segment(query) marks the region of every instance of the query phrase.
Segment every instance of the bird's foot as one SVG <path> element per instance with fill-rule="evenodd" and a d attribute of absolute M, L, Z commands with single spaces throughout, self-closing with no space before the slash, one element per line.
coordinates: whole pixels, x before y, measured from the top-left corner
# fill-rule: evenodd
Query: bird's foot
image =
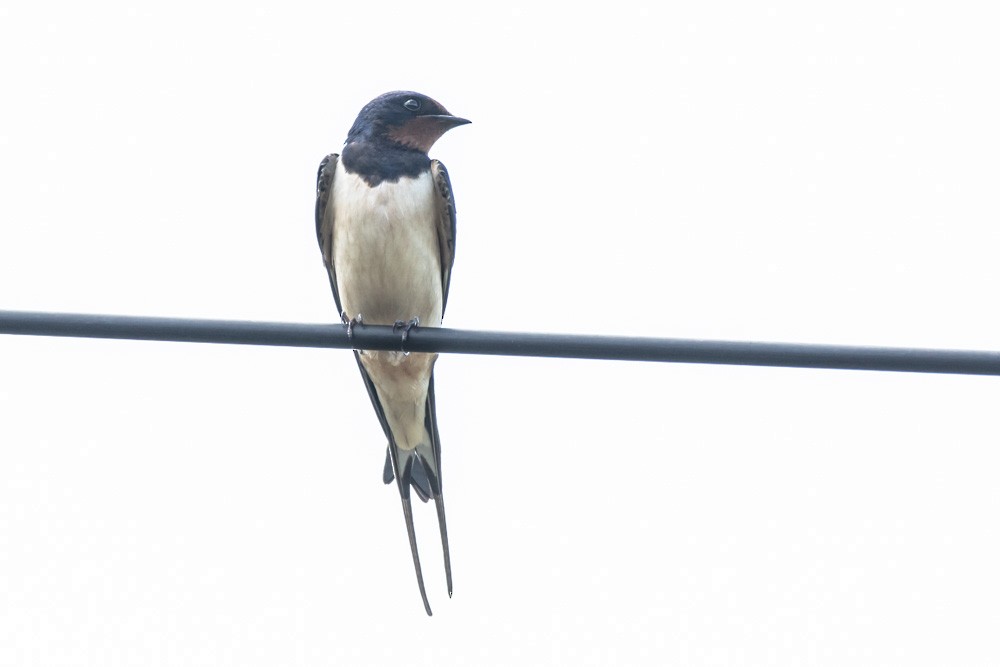
<path fill-rule="evenodd" d="M 347 336 L 349 341 L 353 341 L 353 330 L 355 326 L 362 326 L 364 325 L 362 313 L 359 313 L 355 318 L 349 318 L 346 311 L 341 311 L 341 322 L 347 326 Z"/>
<path fill-rule="evenodd" d="M 406 322 L 398 320 L 393 324 L 393 332 L 402 332 L 401 339 L 401 350 L 406 357 L 410 354 L 405 348 L 408 341 L 409 332 L 413 329 L 419 326 L 419 317 L 414 316 L 410 321 Z"/>

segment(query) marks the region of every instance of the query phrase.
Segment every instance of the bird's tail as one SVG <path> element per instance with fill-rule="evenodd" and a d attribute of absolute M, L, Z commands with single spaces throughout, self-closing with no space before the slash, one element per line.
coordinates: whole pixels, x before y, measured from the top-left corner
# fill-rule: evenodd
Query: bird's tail
<path fill-rule="evenodd" d="M 448 537 L 443 497 L 440 482 L 440 463 L 431 444 L 422 444 L 411 450 L 402 450 L 391 439 L 387 453 L 389 470 L 384 472 L 383 479 L 390 484 L 395 476 L 401 498 L 405 522 L 412 556 L 422 600 L 428 615 L 432 615 L 425 588 L 415 535 L 410 490 L 413 489 L 421 500 L 425 502 L 433 497 L 436 507 L 443 552 L 448 593 L 451 598 L 453 590 Z"/>
<path fill-rule="evenodd" d="M 388 441 L 386 461 L 383 472 L 383 481 L 389 485 L 395 477 L 400 495 L 409 542 L 422 602 L 428 615 L 433 615 L 426 594 L 415 534 L 410 493 L 411 487 L 424 503 L 433 498 L 436 508 L 442 545 L 448 595 L 452 597 L 453 587 L 445 511 L 442 493 L 440 456 L 441 448 L 437 425 L 433 374 L 429 381 L 425 413 L 425 426 L 430 442 L 423 442 L 413 449 L 402 449 L 396 444 L 373 383 L 357 356 L 359 368 Z"/>

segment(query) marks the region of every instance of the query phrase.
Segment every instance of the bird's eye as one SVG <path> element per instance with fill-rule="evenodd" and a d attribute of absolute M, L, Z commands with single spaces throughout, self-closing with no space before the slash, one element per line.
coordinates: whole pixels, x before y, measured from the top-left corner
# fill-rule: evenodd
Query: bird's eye
<path fill-rule="evenodd" d="M 410 98 L 402 104 L 406 108 L 411 111 L 416 111 L 420 108 L 421 104 L 420 104 L 419 100 Z"/>

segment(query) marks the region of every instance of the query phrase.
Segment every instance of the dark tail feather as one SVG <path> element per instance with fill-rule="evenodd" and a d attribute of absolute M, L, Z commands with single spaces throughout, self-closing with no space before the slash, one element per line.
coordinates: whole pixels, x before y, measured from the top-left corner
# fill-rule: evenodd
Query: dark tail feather
<path fill-rule="evenodd" d="M 428 502 L 431 496 L 430 483 L 427 472 L 424 466 L 423 459 L 418 456 L 414 460 L 410 478 L 410 485 L 422 502 Z M 388 446 L 383 472 L 383 482 L 388 485 L 395 479 L 391 459 L 391 455 Z"/>
<path fill-rule="evenodd" d="M 391 454 L 388 446 L 387 445 L 386 457 L 383 472 L 383 482 L 387 485 L 393 482 L 395 478 L 393 471 L 391 459 Z"/>
<path fill-rule="evenodd" d="M 420 487 L 415 483 L 413 475 L 416 470 L 423 470 L 424 480 L 432 491 L 438 509 L 439 521 L 443 519 L 443 507 L 440 503 L 440 490 L 437 477 L 427 476 L 427 469 L 436 469 L 433 463 L 426 460 L 425 456 L 430 453 L 430 446 L 422 444 L 413 450 L 402 450 L 390 439 L 389 450 L 391 467 L 395 470 L 395 475 L 401 499 L 408 538 L 421 597 L 427 614 L 432 615 L 425 588 L 415 535 L 410 494 L 410 488 L 416 489 L 420 495 Z M 445 554 L 446 562 L 446 572 L 450 598 L 451 594 L 451 583 L 450 564 L 446 548 Z"/>
<path fill-rule="evenodd" d="M 441 447 L 436 415 L 436 404 L 433 373 L 429 382 L 425 421 L 427 430 L 431 437 L 435 462 L 437 466 L 434 472 L 437 486 L 436 491 L 433 495 L 435 502 L 440 532 L 449 598 L 452 597 L 453 588 L 449 545 L 442 490 L 441 467 Z"/>
<path fill-rule="evenodd" d="M 434 497 L 436 507 L 442 544 L 444 563 L 446 575 L 447 587 L 449 598 L 451 598 L 453 591 L 449 544 L 448 539 L 443 496 L 439 495 Z"/>
<path fill-rule="evenodd" d="M 358 352 L 355 352 L 359 368 L 374 408 L 388 440 L 387 457 L 383 472 L 383 481 L 388 485 L 395 477 L 401 498 L 408 537 L 419 588 L 426 612 L 432 615 L 426 594 L 415 536 L 410 493 L 411 487 L 424 503 L 433 498 L 435 503 L 442 543 L 448 593 L 451 598 L 453 590 L 449 547 L 441 482 L 440 454 L 441 448 L 437 425 L 433 375 L 430 379 L 425 414 L 425 426 L 431 439 L 431 443 L 422 443 L 412 450 L 402 450 L 396 445 L 375 388 L 362 363 Z"/>
<path fill-rule="evenodd" d="M 433 616 L 432 612 L 427 596 L 423 579 L 422 572 L 416 541 L 411 502 L 407 496 L 402 499 L 402 504 L 405 522 L 419 589 L 424 607 L 428 616 Z"/>

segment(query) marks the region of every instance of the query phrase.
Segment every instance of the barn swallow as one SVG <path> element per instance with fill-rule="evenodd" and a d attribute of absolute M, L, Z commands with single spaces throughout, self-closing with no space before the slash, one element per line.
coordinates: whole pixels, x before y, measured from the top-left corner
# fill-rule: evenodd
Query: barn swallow
<path fill-rule="evenodd" d="M 435 100 L 413 91 L 395 91 L 377 97 L 362 109 L 348 134 L 341 156 L 330 154 L 321 162 L 317 176 L 316 233 L 335 301 L 348 330 L 356 323 L 394 325 L 408 331 L 411 326 L 440 326 L 446 306 L 455 249 L 456 211 L 449 176 L 443 164 L 428 157 L 429 148 L 448 130 L 471 121 L 454 116 Z M 365 386 L 388 442 L 383 482 L 397 481 L 416 577 L 426 613 L 431 616 L 416 543 L 410 494 L 411 488 L 424 503 L 432 497 L 436 505 L 449 598 L 452 594 L 451 566 L 441 482 L 441 447 L 436 417 L 433 370 L 438 354 L 355 350 L 355 355 Z"/>

